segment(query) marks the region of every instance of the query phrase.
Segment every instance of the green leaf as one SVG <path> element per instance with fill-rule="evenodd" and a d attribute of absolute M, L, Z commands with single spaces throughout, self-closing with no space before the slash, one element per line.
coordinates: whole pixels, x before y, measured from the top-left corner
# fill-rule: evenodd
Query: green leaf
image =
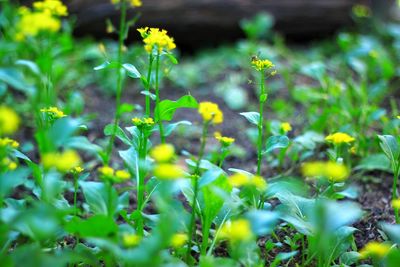
<path fill-rule="evenodd" d="M 117 193 L 114 188 L 107 184 L 102 183 L 98 182 L 90 182 L 80 181 L 79 184 L 81 186 L 86 202 L 89 206 L 90 211 L 95 214 L 99 214 L 111 216 L 117 211 L 118 202 L 118 198 Z"/>
<path fill-rule="evenodd" d="M 114 234 L 118 231 L 118 227 L 114 220 L 111 217 L 103 215 L 95 215 L 86 220 L 78 218 L 74 218 L 66 224 L 65 228 L 69 233 L 78 235 L 85 238 L 88 237 L 107 237 Z"/>
<path fill-rule="evenodd" d="M 151 93 L 152 92 L 146 91 L 142 91 L 140 92 L 142 95 L 149 96 L 154 102 L 156 99 L 156 95 Z"/>
<path fill-rule="evenodd" d="M 32 61 L 26 60 L 17 60 L 16 63 L 18 65 L 24 66 L 28 68 L 30 70 L 36 75 L 41 75 L 40 70 L 36 63 Z"/>
<path fill-rule="evenodd" d="M 183 125 L 187 125 L 189 126 L 193 124 L 189 121 L 183 120 L 184 121 L 179 121 L 175 123 L 173 123 L 166 125 L 165 129 L 163 130 L 165 130 L 164 135 L 167 136 L 171 135 L 172 133 L 178 126 Z"/>
<path fill-rule="evenodd" d="M 56 147 L 60 147 L 65 144 L 70 137 L 76 132 L 78 131 L 79 127 L 81 124 L 80 120 L 74 119 L 69 117 L 65 117 L 57 120 L 55 122 L 49 130 L 48 139 L 54 143 Z"/>
<path fill-rule="evenodd" d="M 167 53 L 166 55 L 169 59 L 171 62 L 172 63 L 176 65 L 177 63 L 178 65 L 178 60 L 177 59 L 173 54 Z"/>
<path fill-rule="evenodd" d="M 260 115 L 258 112 L 243 112 L 239 114 L 243 116 L 249 121 L 249 122 L 253 124 L 258 126 L 259 125 Z"/>
<path fill-rule="evenodd" d="M 4 199 L 6 197 L 18 186 L 25 183 L 30 172 L 29 169 L 25 168 L 19 168 L 13 171 L 2 173 L 0 175 L 0 199 Z"/>
<path fill-rule="evenodd" d="M 392 225 L 394 224 L 385 223 L 381 223 L 380 225 L 382 230 L 389 236 L 390 240 L 394 242 L 399 245 L 400 243 L 400 225 L 398 224 Z"/>
<path fill-rule="evenodd" d="M 125 144 L 130 146 L 134 144 L 132 142 L 130 139 L 122 129 L 118 126 L 116 130 L 116 136 Z M 104 133 L 106 136 L 110 136 L 113 134 L 114 130 L 114 124 L 108 124 L 104 129 Z"/>
<path fill-rule="evenodd" d="M 372 154 L 362 159 L 358 165 L 353 169 L 358 170 L 369 171 L 378 170 L 388 172 L 392 172 L 391 165 L 390 166 L 391 162 L 385 154 L 379 153 L 381 154 Z"/>
<path fill-rule="evenodd" d="M 129 77 L 134 78 L 140 78 L 141 76 L 140 72 L 138 71 L 134 65 L 127 63 L 123 64 L 122 67 L 126 70 Z"/>
<path fill-rule="evenodd" d="M 118 67 L 118 63 L 116 62 L 111 62 L 108 61 L 104 62 L 104 63 L 100 65 L 95 67 L 94 70 L 96 71 L 105 69 L 110 68 L 116 68 Z"/>
<path fill-rule="evenodd" d="M 29 95 L 33 95 L 35 93 L 36 89 L 35 87 L 27 83 L 25 78 L 21 72 L 16 70 L 17 69 L 6 68 L 0 69 L 0 81 L 1 81 L 7 84 L 13 88 L 25 93 Z"/>
<path fill-rule="evenodd" d="M 173 117 L 175 113 L 178 108 L 197 108 L 198 104 L 196 99 L 190 95 L 187 95 L 182 97 L 176 101 L 166 100 L 161 101 L 155 111 L 155 120 L 157 121 L 161 120 L 168 121 L 172 120 Z"/>
<path fill-rule="evenodd" d="M 267 150 L 263 151 L 263 154 L 267 153 L 275 149 L 281 148 L 285 148 L 289 146 L 289 138 L 286 136 L 272 136 L 267 139 L 266 148 L 266 149 Z"/>
<path fill-rule="evenodd" d="M 399 159 L 400 151 L 396 138 L 390 135 L 377 135 L 380 140 L 380 144 L 381 148 L 392 164 L 392 168 L 395 168 L 397 165 L 397 160 Z"/>
<path fill-rule="evenodd" d="M 259 236 L 264 236 L 270 233 L 274 230 L 275 226 L 278 222 L 279 218 L 279 214 L 277 212 L 258 210 L 252 210 L 246 214 L 246 218 L 251 222 L 252 229 L 255 234 Z"/>

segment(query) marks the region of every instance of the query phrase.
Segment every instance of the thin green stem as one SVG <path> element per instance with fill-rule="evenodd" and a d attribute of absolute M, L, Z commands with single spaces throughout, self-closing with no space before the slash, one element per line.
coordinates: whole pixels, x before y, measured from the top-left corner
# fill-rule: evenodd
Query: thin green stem
<path fill-rule="evenodd" d="M 151 79 L 151 75 L 153 62 L 153 58 L 152 54 L 149 54 L 149 66 L 147 76 L 147 82 L 146 87 L 145 89 L 147 93 L 145 97 L 145 109 L 146 117 L 151 117 L 151 101 L 150 97 Z"/>
<path fill-rule="evenodd" d="M 143 207 L 144 205 L 144 199 L 145 179 L 146 171 L 142 164 L 139 164 L 139 174 L 137 188 L 137 210 L 139 217 L 137 223 L 137 231 L 138 235 L 143 236 L 144 232 L 144 224 L 142 214 Z M 138 155 L 140 163 L 144 163 L 146 159 L 147 149 L 147 135 L 143 132 L 141 132 Z"/>
<path fill-rule="evenodd" d="M 209 122 L 204 122 L 203 127 L 201 142 L 201 145 L 198 159 L 193 177 L 194 181 L 194 188 L 192 204 L 192 210 L 190 222 L 189 227 L 189 234 L 188 232 L 189 239 L 186 258 L 186 262 L 189 263 L 190 259 L 191 251 L 191 246 L 192 242 L 194 239 L 195 232 L 196 206 L 198 194 L 198 189 L 199 185 L 198 181 L 198 177 L 200 173 L 200 167 L 202 159 L 204 155 L 205 148 L 208 131 Z"/>
<path fill-rule="evenodd" d="M 120 66 L 122 65 L 123 45 L 125 37 L 126 27 L 126 19 L 127 7 L 126 0 L 121 0 L 121 14 L 119 34 L 119 41 L 118 50 L 117 65 L 119 66 L 117 69 L 117 79 L 116 102 L 116 106 L 115 111 L 113 131 L 109 141 L 108 147 L 106 151 L 105 164 L 109 164 L 117 131 L 120 117 L 119 107 L 120 108 L 121 97 L 123 85 L 123 79 L 121 70 Z"/>
<path fill-rule="evenodd" d="M 264 113 L 264 104 L 266 100 L 265 91 L 265 86 L 264 82 L 265 76 L 264 71 L 260 71 L 260 86 L 259 107 L 259 114 L 258 133 L 257 150 L 258 148 L 257 159 L 257 175 L 261 175 L 261 165 L 263 157 L 262 152 L 262 144 L 264 131 L 263 130 L 263 125 L 264 117 L 263 119 Z"/>
<path fill-rule="evenodd" d="M 74 176 L 74 200 L 73 198 L 74 204 L 74 216 L 76 219 L 78 211 L 77 208 L 77 201 L 78 185 L 78 175 L 76 174 L 72 175 Z"/>
<path fill-rule="evenodd" d="M 398 180 L 399 176 L 399 167 L 396 167 L 395 169 L 393 182 L 392 191 L 392 201 L 398 198 L 397 189 Z M 396 223 L 399 223 L 399 209 L 395 208 L 394 210 L 395 218 Z"/>
<path fill-rule="evenodd" d="M 158 53 L 156 57 L 156 72 L 155 83 L 156 101 L 156 108 L 158 120 L 159 130 L 160 137 L 161 143 L 165 143 L 165 139 L 163 126 L 162 121 L 160 115 L 161 115 L 159 107 L 160 100 L 159 91 L 159 77 L 160 59 L 160 54 Z"/>

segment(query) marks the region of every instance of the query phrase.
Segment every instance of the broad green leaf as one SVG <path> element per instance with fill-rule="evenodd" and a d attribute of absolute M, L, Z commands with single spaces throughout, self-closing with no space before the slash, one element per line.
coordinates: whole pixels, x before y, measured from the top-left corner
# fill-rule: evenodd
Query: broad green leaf
<path fill-rule="evenodd" d="M 75 119 L 68 117 L 67 117 L 56 120 L 52 126 L 49 131 L 48 137 L 48 141 L 53 141 L 56 147 L 60 147 L 65 144 L 70 137 L 75 133 L 78 131 L 79 127 L 81 124 L 80 120 Z"/>
<path fill-rule="evenodd" d="M 161 101 L 155 111 L 155 120 L 157 121 L 161 120 L 166 121 L 171 121 L 175 113 L 178 108 L 197 108 L 198 106 L 197 100 L 193 97 L 189 95 L 187 95 L 182 97 L 176 101 L 166 100 Z"/>
<path fill-rule="evenodd" d="M 25 93 L 29 95 L 33 95 L 35 93 L 36 89 L 35 87 L 27 83 L 26 80 L 21 72 L 15 69 L 7 68 L 8 69 L 3 68 L 5 69 L 0 69 L 0 81 L 1 81 L 7 84 L 11 87 Z"/>
<path fill-rule="evenodd" d="M 113 216 L 117 210 L 118 202 L 118 198 L 116 190 L 112 187 L 110 185 L 98 182 L 92 182 L 80 181 L 79 184 L 81 186 L 86 202 L 89 206 L 90 211 L 95 214 L 99 214 Z"/>
<path fill-rule="evenodd" d="M 18 65 L 24 66 L 28 68 L 30 70 L 36 75 L 41 75 L 40 70 L 38 66 L 35 62 L 27 60 L 17 60 L 16 63 Z"/>
<path fill-rule="evenodd" d="M 132 142 L 130 139 L 125 133 L 119 126 L 117 126 L 115 135 L 125 144 L 130 146 L 134 144 Z M 114 124 L 108 124 L 104 129 L 104 133 L 106 136 L 110 136 L 113 134 L 114 130 Z"/>
<path fill-rule="evenodd" d="M 280 148 L 284 148 L 288 147 L 289 143 L 289 139 L 287 136 L 281 135 L 283 136 L 272 136 L 267 139 L 266 148 L 266 150 L 262 152 L 265 153 L 267 153 L 276 149 Z"/>
<path fill-rule="evenodd" d="M 107 237 L 114 234 L 118 231 L 118 227 L 114 220 L 111 217 L 99 214 L 100 215 L 95 215 L 87 219 L 74 218 L 66 224 L 65 228 L 69 233 L 78 235 L 85 238 L 88 237 Z"/>
<path fill-rule="evenodd" d="M 379 153 L 381 154 L 373 154 L 369 155 L 361 160 L 359 164 L 353 169 L 358 170 L 369 171 L 378 170 L 388 172 L 392 172 L 391 165 L 390 166 L 391 162 L 385 154 Z"/>
<path fill-rule="evenodd" d="M 179 121 L 175 123 L 173 123 L 166 125 L 164 130 L 164 132 L 165 130 L 164 135 L 167 136 L 171 135 L 172 133 L 178 126 L 183 125 L 187 125 L 189 126 L 193 124 L 189 121 L 183 120 L 184 121 Z"/>
<path fill-rule="evenodd" d="M 30 172 L 29 169 L 25 168 L 19 168 L 15 170 L 3 173 L 0 173 L 0 199 L 4 199 L 6 197 L 18 186 L 25 183 Z"/>
<path fill-rule="evenodd" d="M 387 234 L 391 241 L 395 242 L 396 244 L 400 244 L 400 224 L 396 224 L 382 223 L 380 225 L 382 230 Z"/>
<path fill-rule="evenodd" d="M 399 146 L 395 137 L 390 135 L 377 135 L 380 140 L 380 145 L 383 151 L 388 158 L 391 162 L 392 164 L 392 168 L 397 165 L 397 162 L 399 158 L 400 152 Z"/>
<path fill-rule="evenodd" d="M 246 217 L 251 223 L 252 229 L 255 234 L 259 236 L 264 236 L 271 233 L 274 229 L 276 224 L 277 224 L 279 219 L 279 215 L 277 212 L 258 210 L 251 210 L 253 211 L 249 211 L 246 215 Z"/>
<path fill-rule="evenodd" d="M 105 62 L 100 65 L 95 67 L 94 70 L 96 71 L 105 69 L 110 68 L 116 68 L 118 67 L 118 63 L 116 62 L 111 62 L 107 61 Z"/>
<path fill-rule="evenodd" d="M 140 72 L 136 69 L 136 67 L 131 64 L 127 63 L 123 64 L 122 67 L 126 70 L 129 77 L 134 78 L 140 78 L 141 76 Z"/>
<path fill-rule="evenodd" d="M 239 114 L 243 116 L 249 121 L 249 122 L 253 124 L 258 126 L 259 125 L 260 115 L 258 112 L 243 112 Z"/>

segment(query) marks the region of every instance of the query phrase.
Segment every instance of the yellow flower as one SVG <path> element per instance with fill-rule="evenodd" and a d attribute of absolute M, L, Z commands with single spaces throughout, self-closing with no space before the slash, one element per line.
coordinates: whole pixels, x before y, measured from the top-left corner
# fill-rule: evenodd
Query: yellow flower
<path fill-rule="evenodd" d="M 6 135 L 10 135 L 16 132 L 18 129 L 20 123 L 20 119 L 17 113 L 13 110 L 5 106 L 0 106 L 0 136 Z"/>
<path fill-rule="evenodd" d="M 214 124 L 219 124 L 223 122 L 223 114 L 221 110 L 219 108 L 217 104 L 210 102 L 201 102 L 199 105 L 198 111 L 201 116 L 202 116 L 204 121 L 209 122 L 211 121 Z"/>
<path fill-rule="evenodd" d="M 78 166 L 77 166 L 73 168 L 72 167 L 71 172 L 74 174 L 79 174 L 83 172 L 84 170 L 82 167 Z"/>
<path fill-rule="evenodd" d="M 265 191 L 267 187 L 267 183 L 263 177 L 256 175 L 250 180 L 250 183 L 255 186 L 257 190 L 261 191 Z"/>
<path fill-rule="evenodd" d="M 231 186 L 236 187 L 241 187 L 245 185 L 249 184 L 250 179 L 249 176 L 246 175 L 242 173 L 236 173 L 234 174 L 228 178 L 228 180 Z"/>
<path fill-rule="evenodd" d="M 154 122 L 153 118 L 144 118 L 143 122 L 149 126 L 154 125 L 155 122 Z"/>
<path fill-rule="evenodd" d="M 282 122 L 284 123 L 281 123 L 280 127 L 284 133 L 286 133 L 292 130 L 291 124 L 287 122 Z"/>
<path fill-rule="evenodd" d="M 167 31 L 165 30 L 161 30 L 157 28 L 151 28 L 145 27 L 147 28 L 142 28 L 138 29 L 138 30 L 141 35 L 143 39 L 144 45 L 145 50 L 149 53 L 152 53 L 154 48 L 159 53 L 160 53 L 164 50 L 165 51 L 170 51 L 176 48 L 176 46 L 172 37 L 168 36 Z"/>
<path fill-rule="evenodd" d="M 31 11 L 30 9 L 23 7 L 19 11 L 20 18 L 16 25 L 16 32 L 15 39 L 18 41 L 23 41 L 27 37 L 33 37 L 37 36 L 40 32 L 58 32 L 61 28 L 61 21 L 57 18 L 52 15 L 49 11 Z"/>
<path fill-rule="evenodd" d="M 127 0 L 128 3 L 133 7 L 138 7 L 142 6 L 142 1 L 140 0 Z M 114 4 L 118 4 L 122 1 L 120 0 L 111 0 L 111 3 Z"/>
<path fill-rule="evenodd" d="M 360 250 L 360 258 L 366 258 L 370 256 L 374 256 L 380 258 L 382 258 L 386 256 L 389 252 L 391 248 L 391 247 L 389 244 L 381 243 L 375 241 L 371 241 L 365 245 L 365 247 Z"/>
<path fill-rule="evenodd" d="M 103 166 L 98 169 L 98 170 L 100 174 L 101 175 L 106 178 L 110 178 L 114 176 L 114 171 L 115 173 L 114 169 L 108 166 Z"/>
<path fill-rule="evenodd" d="M 262 60 L 257 57 L 253 57 L 251 63 L 254 68 L 258 71 L 261 71 L 271 69 L 275 67 L 275 66 L 271 61 L 266 59 L 264 60 Z M 274 75 L 276 74 L 275 72 Z"/>
<path fill-rule="evenodd" d="M 328 142 L 334 143 L 336 145 L 344 143 L 348 143 L 347 144 L 355 141 L 355 138 L 345 133 L 340 132 L 336 132 L 338 133 L 331 134 L 326 137 L 325 140 Z"/>
<path fill-rule="evenodd" d="M 48 153 L 43 155 L 42 158 L 42 162 L 43 166 L 45 169 L 49 169 L 54 168 L 61 172 L 65 173 L 69 171 L 74 168 L 79 166 L 81 161 L 79 154 L 75 151 L 71 150 L 67 150 L 67 151 L 61 153 L 55 152 Z"/>
<path fill-rule="evenodd" d="M 182 169 L 177 165 L 165 163 L 161 163 L 163 164 L 156 165 L 154 169 L 154 177 L 155 175 L 158 179 L 165 180 L 173 180 L 181 178 L 183 178 L 185 174 L 184 173 Z"/>
<path fill-rule="evenodd" d="M 232 144 L 232 143 L 236 141 L 235 140 L 234 138 L 222 136 L 220 132 L 216 132 L 215 131 L 214 136 L 223 146 L 228 146 Z"/>
<path fill-rule="evenodd" d="M 253 235 L 249 221 L 245 219 L 239 219 L 237 220 L 228 222 L 223 225 L 218 235 L 219 240 L 220 239 L 226 239 L 233 243 L 244 241 L 248 241 L 248 240 L 252 239 Z"/>
<path fill-rule="evenodd" d="M 0 169 L 4 168 L 9 171 L 15 170 L 18 166 L 16 162 L 12 161 L 10 158 L 6 157 L 0 162 Z"/>
<path fill-rule="evenodd" d="M 68 12 L 67 8 L 61 1 L 57 0 L 46 0 L 39 2 L 35 2 L 33 3 L 33 7 L 38 11 L 51 15 L 56 16 L 67 16 Z"/>
<path fill-rule="evenodd" d="M 49 108 L 44 108 L 40 109 L 41 112 L 46 114 L 55 119 L 57 119 L 62 118 L 68 116 L 66 115 L 65 115 L 63 111 L 60 110 L 56 107 L 47 107 Z"/>
<path fill-rule="evenodd" d="M 304 176 L 309 177 L 324 177 L 328 179 L 333 182 L 341 182 L 347 179 L 349 175 L 349 171 L 345 165 L 334 162 L 326 162 L 316 161 L 318 162 L 314 162 L 304 163 L 302 167 L 302 172 Z"/>
<path fill-rule="evenodd" d="M 138 127 L 145 126 L 149 127 L 154 125 L 154 121 L 153 118 L 147 118 L 141 119 L 137 117 L 136 117 L 132 119 L 132 123 L 136 126 Z"/>
<path fill-rule="evenodd" d="M 117 170 L 115 173 L 116 180 L 121 182 L 127 180 L 131 178 L 131 174 L 130 176 L 129 172 L 122 170 Z"/>
<path fill-rule="evenodd" d="M 188 235 L 184 233 L 177 233 L 172 236 L 170 243 L 171 246 L 175 248 L 179 248 L 183 246 L 188 240 Z"/>
<path fill-rule="evenodd" d="M 4 138 L 0 138 L 0 148 L 7 147 L 9 146 L 10 147 L 15 149 L 19 147 L 19 143 L 16 141 L 10 138 L 6 137 Z"/>
<path fill-rule="evenodd" d="M 134 234 L 127 234 L 127 233 L 123 235 L 122 238 L 123 245 L 126 247 L 132 247 L 136 246 L 140 243 L 141 239 L 142 238 L 138 235 Z"/>
<path fill-rule="evenodd" d="M 162 144 L 155 147 L 151 150 L 150 155 L 155 161 L 160 162 L 168 162 L 172 160 L 175 154 L 175 150 L 172 144 Z"/>
<path fill-rule="evenodd" d="M 400 209 L 400 199 L 395 199 L 390 203 L 392 203 L 392 207 L 395 209 Z"/>

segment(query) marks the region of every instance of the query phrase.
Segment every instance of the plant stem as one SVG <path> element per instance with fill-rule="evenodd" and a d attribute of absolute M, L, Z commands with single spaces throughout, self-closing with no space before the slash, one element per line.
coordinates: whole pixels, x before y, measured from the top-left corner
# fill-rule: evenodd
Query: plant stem
<path fill-rule="evenodd" d="M 158 52 L 156 59 L 156 72 L 155 83 L 156 101 L 156 108 L 158 120 L 159 130 L 161 143 L 165 144 L 165 139 L 163 126 L 162 121 L 160 115 L 161 115 L 159 107 L 160 100 L 159 91 L 159 75 L 160 55 Z"/>
<path fill-rule="evenodd" d="M 125 37 L 126 27 L 126 17 L 127 9 L 126 0 L 121 0 L 121 14 L 119 34 L 118 56 L 117 59 L 117 81 L 116 100 L 116 104 L 114 122 L 113 131 L 109 141 L 108 147 L 106 152 L 105 163 L 108 166 L 111 156 L 112 152 L 119 121 L 120 117 L 119 109 L 121 100 L 122 89 L 123 85 L 123 79 L 121 69 L 122 62 L 123 46 L 124 41 Z"/>
<path fill-rule="evenodd" d="M 399 167 L 396 167 L 394 174 L 393 184 L 392 189 L 392 201 L 398 198 L 397 191 L 397 187 L 399 175 Z M 394 211 L 395 215 L 395 219 L 396 223 L 399 223 L 399 210 L 395 208 Z"/>
<path fill-rule="evenodd" d="M 136 229 L 139 236 L 143 236 L 144 232 L 144 224 L 142 215 L 142 211 L 144 203 L 144 198 L 145 176 L 145 167 L 140 167 L 144 165 L 140 164 L 139 163 L 139 174 L 137 188 L 137 211 L 139 216 L 138 218 L 137 225 L 137 229 Z M 147 150 L 147 136 L 145 133 L 141 132 L 138 155 L 140 163 L 145 162 L 146 158 Z"/>
<path fill-rule="evenodd" d="M 198 188 L 199 186 L 198 181 L 198 177 L 200 173 L 200 165 L 204 154 L 206 142 L 208 131 L 209 122 L 204 122 L 203 127 L 201 142 L 201 146 L 200 148 L 199 155 L 194 174 L 194 188 L 192 204 L 192 210 L 190 223 L 189 228 L 189 239 L 186 258 L 186 262 L 188 263 L 190 259 L 191 249 L 191 245 L 194 238 L 195 232 L 195 222 L 196 206 L 198 194 Z"/>
<path fill-rule="evenodd" d="M 259 107 L 259 112 L 260 118 L 259 116 L 258 131 L 258 139 L 257 146 L 258 150 L 257 159 L 257 175 L 260 175 L 261 171 L 262 153 L 263 130 L 263 124 L 264 118 L 263 120 L 264 104 L 266 100 L 267 99 L 263 99 L 265 94 L 265 85 L 264 83 L 265 75 L 263 71 L 261 71 L 260 74 L 260 86 Z"/>
<path fill-rule="evenodd" d="M 147 82 L 146 87 L 145 89 L 147 93 L 145 97 L 145 112 L 147 118 L 151 117 L 150 111 L 151 107 L 150 95 L 151 81 L 151 74 L 152 70 L 153 58 L 152 54 L 149 54 L 149 66 L 147 76 Z"/>
<path fill-rule="evenodd" d="M 77 200 L 78 184 L 78 175 L 76 174 L 72 175 L 74 176 L 74 200 L 73 198 L 74 204 L 74 216 L 76 219 L 77 215 Z"/>

